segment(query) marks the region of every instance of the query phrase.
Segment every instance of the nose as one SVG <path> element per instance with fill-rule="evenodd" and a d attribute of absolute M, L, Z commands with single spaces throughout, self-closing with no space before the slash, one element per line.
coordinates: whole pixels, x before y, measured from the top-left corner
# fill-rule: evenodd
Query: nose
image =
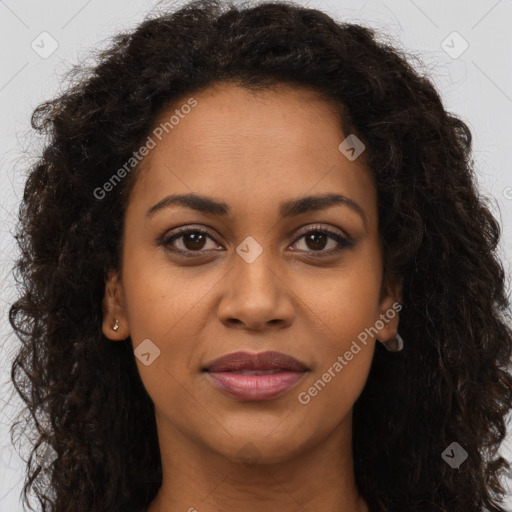
<path fill-rule="evenodd" d="M 295 295 L 284 280 L 283 272 L 278 270 L 278 266 L 271 261 L 270 251 L 264 251 L 255 261 L 249 262 L 236 255 L 233 268 L 225 277 L 223 281 L 222 299 L 219 304 L 218 313 L 221 322 L 231 328 L 235 327 L 247 331 L 259 331 L 269 328 L 285 328 L 292 324 L 295 314 L 294 299 Z"/>

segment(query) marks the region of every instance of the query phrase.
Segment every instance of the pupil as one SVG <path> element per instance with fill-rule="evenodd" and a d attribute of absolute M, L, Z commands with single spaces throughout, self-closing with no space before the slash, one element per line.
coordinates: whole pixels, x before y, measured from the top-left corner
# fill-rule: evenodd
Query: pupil
<path fill-rule="evenodd" d="M 190 233 L 185 236 L 184 242 L 187 249 L 193 250 L 197 250 L 202 248 L 201 243 L 202 241 L 204 244 L 204 234 L 200 233 Z M 191 240 L 192 244 L 186 242 L 190 241 Z"/>
<path fill-rule="evenodd" d="M 314 234 L 310 234 L 307 238 L 308 241 L 312 241 L 314 246 L 313 249 L 322 249 L 325 247 L 326 235 L 322 233 L 316 233 Z M 320 242 L 319 243 L 318 238 L 320 238 Z"/>

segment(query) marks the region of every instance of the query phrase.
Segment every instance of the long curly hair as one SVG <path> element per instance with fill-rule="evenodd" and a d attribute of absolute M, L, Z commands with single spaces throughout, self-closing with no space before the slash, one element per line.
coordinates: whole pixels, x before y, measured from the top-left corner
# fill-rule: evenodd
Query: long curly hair
<path fill-rule="evenodd" d="M 149 15 L 135 30 L 115 36 L 107 49 L 95 50 L 95 66 L 74 66 L 68 73 L 69 86 L 56 98 L 38 105 L 31 117 L 32 128 L 46 136 L 44 150 L 29 170 L 15 234 L 21 253 L 13 270 L 20 292 L 8 316 L 20 342 L 11 372 L 14 387 L 25 403 L 23 411 L 10 428 L 13 439 L 23 425 L 36 433 L 27 462 L 22 501 L 31 507 L 29 494 L 33 492 L 45 512 L 139 512 L 150 504 L 161 484 L 161 465 L 153 405 L 138 374 L 130 341 L 109 344 L 102 331 L 102 301 L 108 269 L 119 269 L 124 212 L 138 167 L 102 197 L 97 192 L 146 140 L 158 116 L 169 104 L 223 80 L 257 91 L 280 83 L 312 89 L 339 107 L 344 133 L 355 133 L 366 145 L 365 161 L 373 174 L 378 194 L 379 232 L 383 246 L 384 272 L 399 275 L 403 284 L 400 332 L 406 343 L 404 351 L 393 354 L 378 342 L 368 380 L 353 410 L 353 449 L 356 485 L 372 511 L 395 512 L 503 512 L 504 474 L 510 465 L 497 453 L 506 434 L 506 417 L 512 402 L 510 303 L 506 290 L 506 275 L 499 257 L 500 226 L 476 188 L 470 129 L 461 119 L 446 111 L 432 81 L 410 64 L 411 56 L 371 29 L 358 24 L 337 22 L 323 12 L 283 1 L 241 5 L 201 0 L 172 11 Z M 441 454 L 455 442 L 468 454 L 457 469 L 446 463 Z M 40 464 L 42 446 L 57 456 L 47 468 Z"/>

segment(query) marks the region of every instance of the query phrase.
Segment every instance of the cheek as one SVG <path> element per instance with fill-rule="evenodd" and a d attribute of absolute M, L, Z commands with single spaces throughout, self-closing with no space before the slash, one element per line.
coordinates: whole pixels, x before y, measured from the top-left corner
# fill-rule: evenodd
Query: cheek
<path fill-rule="evenodd" d="M 361 278 L 355 280 L 342 279 L 324 293 L 316 295 L 314 308 L 322 322 L 319 328 L 323 337 L 317 337 L 314 350 L 316 363 L 309 377 L 295 394 L 296 401 L 304 408 L 304 427 L 313 435 L 318 435 L 318 429 L 325 433 L 332 429 L 344 419 L 352 408 L 365 386 L 373 358 L 375 343 L 372 336 L 372 332 L 367 330 L 376 322 L 375 311 L 377 301 L 378 287 L 373 279 L 363 282 Z"/>
<path fill-rule="evenodd" d="M 193 368 L 194 356 L 197 352 L 196 345 L 205 315 L 204 308 L 205 292 L 204 287 L 208 285 L 203 277 L 191 278 L 190 271 L 186 276 L 184 271 L 175 270 L 171 273 L 169 265 L 158 264 L 148 264 L 149 258 L 145 259 L 145 264 L 133 253 L 124 261 L 123 272 L 123 281 L 126 311 L 133 347 L 137 354 L 137 347 L 142 346 L 143 340 L 150 340 L 158 349 L 151 348 L 159 355 L 147 366 L 137 357 L 136 362 L 141 378 L 148 393 L 157 404 L 164 393 L 167 398 L 173 396 L 178 399 L 176 386 L 187 379 L 187 374 L 195 372 L 198 368 Z"/>
<path fill-rule="evenodd" d="M 301 418 L 301 427 L 306 437 L 321 438 L 327 435 L 348 418 L 366 383 L 370 369 L 373 355 L 373 345 L 368 344 L 367 346 L 361 345 L 360 351 L 352 356 L 350 362 L 345 359 L 343 364 L 335 358 L 324 368 L 318 368 L 308 383 L 301 387 L 297 394 L 298 411 L 302 411 Z"/>
<path fill-rule="evenodd" d="M 207 293 L 215 284 L 214 276 L 184 268 L 173 268 L 171 264 L 160 257 L 156 258 L 155 254 L 143 256 L 133 253 L 126 258 L 124 266 L 123 284 L 125 292 L 126 309 L 133 341 L 152 337 L 162 345 L 177 337 L 174 333 L 198 326 L 198 315 L 197 311 L 201 309 L 201 303 Z"/>
<path fill-rule="evenodd" d="M 178 279 L 171 279 L 169 272 L 154 267 L 150 269 L 134 269 L 125 287 L 127 312 L 134 352 L 148 339 L 158 348 L 158 356 L 148 365 L 144 364 L 141 358 L 136 357 L 137 368 L 145 389 L 158 410 L 165 410 L 167 418 L 175 418 L 175 410 L 186 411 L 194 409 L 195 405 L 190 403 L 190 396 L 186 390 L 190 375 L 198 369 L 193 367 L 194 355 L 197 351 L 196 342 L 200 318 L 203 313 L 200 301 L 202 295 L 191 286 L 187 286 Z"/>
<path fill-rule="evenodd" d="M 311 287 L 311 280 L 304 281 L 303 286 L 309 293 L 303 293 L 302 299 L 318 320 L 319 328 L 326 335 L 320 347 L 329 358 L 344 352 L 350 347 L 352 340 L 356 340 L 358 336 L 373 325 L 379 317 L 379 299 L 381 280 L 379 263 L 374 256 L 373 248 L 359 252 L 349 259 L 342 267 L 314 280 L 315 286 Z"/>
<path fill-rule="evenodd" d="M 314 344 L 317 364 L 308 380 L 301 387 L 298 393 L 304 393 L 297 400 L 312 412 L 312 417 L 324 414 L 330 418 L 328 423 L 333 425 L 348 413 L 364 388 L 370 369 L 374 352 L 374 331 L 370 330 L 378 319 L 378 309 L 381 278 L 379 263 L 371 251 L 361 253 L 348 264 L 332 273 L 325 281 L 317 280 L 314 291 L 308 295 L 307 305 L 318 319 L 318 329 L 322 334 L 321 342 Z"/>

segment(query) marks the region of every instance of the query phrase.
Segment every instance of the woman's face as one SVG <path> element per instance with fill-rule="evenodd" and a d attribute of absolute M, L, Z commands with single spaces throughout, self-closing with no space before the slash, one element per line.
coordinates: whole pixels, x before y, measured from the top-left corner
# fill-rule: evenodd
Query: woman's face
<path fill-rule="evenodd" d="M 376 341 L 394 337 L 398 320 L 392 306 L 399 297 L 397 288 L 381 292 L 382 264 L 378 233 L 376 190 L 369 171 L 362 165 L 362 158 L 350 159 L 338 147 L 349 134 L 342 133 L 338 117 L 331 106 L 310 92 L 285 86 L 257 93 L 224 82 L 193 96 L 197 104 L 187 98 L 160 116 L 155 128 L 175 115 L 172 124 L 151 134 L 154 144 L 138 173 L 126 210 L 122 276 L 111 274 L 105 297 L 107 308 L 102 330 L 111 339 L 131 338 L 141 379 L 155 406 L 160 442 L 170 446 L 187 439 L 192 447 L 235 460 L 251 455 L 265 461 L 284 460 L 329 439 L 338 439 L 350 432 L 352 407 L 366 384 Z M 267 358 L 254 356 L 271 350 L 296 359 L 296 367 L 281 356 Z M 245 353 L 217 366 L 210 364 L 219 358 L 238 352 Z M 332 194 L 347 198 L 329 202 L 320 199 Z M 111 329 L 115 317 L 119 319 L 119 331 Z M 191 233 L 170 238 L 186 227 Z M 187 194 L 188 201 L 168 199 Z"/>

